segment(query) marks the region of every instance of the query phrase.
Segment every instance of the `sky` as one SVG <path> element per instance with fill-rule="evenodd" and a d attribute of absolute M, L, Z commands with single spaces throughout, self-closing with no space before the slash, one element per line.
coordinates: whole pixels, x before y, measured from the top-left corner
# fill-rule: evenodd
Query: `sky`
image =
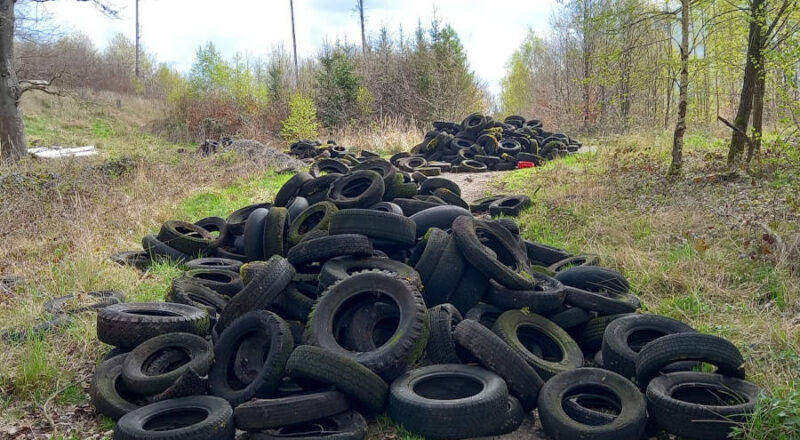
<path fill-rule="evenodd" d="M 158 62 L 164 62 L 182 71 L 188 71 L 199 46 L 212 40 L 227 59 L 238 53 L 254 57 L 266 55 L 272 47 L 283 43 L 289 51 L 291 47 L 291 28 L 289 0 L 140 0 L 141 41 L 146 51 L 155 55 Z M 492 92 L 498 93 L 506 62 L 524 38 L 529 27 L 543 36 L 557 0 L 364 0 L 367 36 L 374 35 L 385 25 L 395 37 L 401 25 L 407 36 L 415 29 L 419 20 L 427 27 L 434 14 L 454 28 L 459 35 L 466 50 L 470 66 Z M 294 0 L 298 53 L 300 57 L 313 55 L 327 41 L 343 40 L 360 44 L 360 27 L 354 0 Z M 63 31 L 79 31 L 89 36 L 101 50 L 116 33 L 122 33 L 132 40 L 135 36 L 135 0 L 108 0 L 119 9 L 119 19 L 108 18 L 89 3 L 62 0 L 46 3 L 44 7 Z"/>

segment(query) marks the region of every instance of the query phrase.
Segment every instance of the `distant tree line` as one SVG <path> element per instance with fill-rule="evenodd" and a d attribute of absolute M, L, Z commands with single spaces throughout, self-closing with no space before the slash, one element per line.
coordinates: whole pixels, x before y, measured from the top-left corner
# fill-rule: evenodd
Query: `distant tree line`
<path fill-rule="evenodd" d="M 422 128 L 434 119 L 458 120 L 471 112 L 488 110 L 487 92 L 470 68 L 463 45 L 452 27 L 434 18 L 427 28 L 420 24 L 410 36 L 400 29 L 394 34 L 384 27 L 368 44 L 367 51 L 343 41 L 326 42 L 316 55 L 299 61 L 299 78 L 295 81 L 291 56 L 283 46 L 278 46 L 262 57 L 246 58 L 240 55 L 226 60 L 211 41 L 198 48 L 190 72 L 180 72 L 143 53 L 139 79 L 135 75 L 135 44 L 123 35 L 115 36 L 104 51 L 99 51 L 84 34 L 68 35 L 53 42 L 17 41 L 17 64 L 20 77 L 33 79 L 57 77 L 57 85 L 70 89 L 82 87 L 148 96 L 165 102 L 168 116 L 162 127 L 175 140 L 195 140 L 222 135 L 236 135 L 261 139 L 282 135 L 289 138 L 317 135 L 317 122 L 327 128 L 366 127 L 377 120 Z M 312 122 L 307 115 L 315 115 Z"/>

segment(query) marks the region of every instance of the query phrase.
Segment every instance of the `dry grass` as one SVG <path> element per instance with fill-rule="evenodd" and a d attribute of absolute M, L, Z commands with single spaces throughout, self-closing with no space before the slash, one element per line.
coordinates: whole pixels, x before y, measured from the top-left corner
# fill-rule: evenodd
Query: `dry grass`
<path fill-rule="evenodd" d="M 412 126 L 393 120 L 386 119 L 378 122 L 373 122 L 363 126 L 351 126 L 326 132 L 322 140 L 332 139 L 341 145 L 351 147 L 357 151 L 364 149 L 378 152 L 386 156 L 408 150 L 423 140 L 424 132 Z"/>
<path fill-rule="evenodd" d="M 662 314 L 686 321 L 701 331 L 731 339 L 744 353 L 749 378 L 771 390 L 780 398 L 797 389 L 800 358 L 800 274 L 787 267 L 776 267 L 772 248 L 763 231 L 753 225 L 759 221 L 784 234 L 796 233 L 800 224 L 800 213 L 787 203 L 793 189 L 775 184 L 776 174 L 763 175 L 759 178 L 739 177 L 729 181 L 706 178 L 724 172 L 717 143 L 694 145 L 689 149 L 685 176 L 672 183 L 663 178 L 667 166 L 668 139 L 627 137 L 603 145 L 596 154 L 576 156 L 533 170 L 521 170 L 508 174 L 494 184 L 494 192 L 536 192 L 534 206 L 519 218 L 524 237 L 565 248 L 577 253 L 592 253 L 602 256 L 603 264 L 620 270 L 627 275 L 646 312 Z M 757 432 L 748 432 L 746 438 L 784 438 L 758 436 Z"/>

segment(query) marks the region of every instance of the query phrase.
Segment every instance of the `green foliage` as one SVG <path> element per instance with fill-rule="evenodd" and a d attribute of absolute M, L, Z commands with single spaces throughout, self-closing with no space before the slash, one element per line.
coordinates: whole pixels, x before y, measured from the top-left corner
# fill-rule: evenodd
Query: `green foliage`
<path fill-rule="evenodd" d="M 353 46 L 344 45 L 337 43 L 334 47 L 326 46 L 319 58 L 319 68 L 315 74 L 316 102 L 320 118 L 326 125 L 335 126 L 347 123 L 358 114 L 358 95 L 360 79 L 356 71 L 356 65 L 354 57 L 355 50 Z"/>
<path fill-rule="evenodd" d="M 789 440 L 796 439 L 800 430 L 800 388 L 796 382 L 793 387 L 773 394 L 769 393 L 763 394 L 757 404 L 755 412 L 744 427 L 737 427 L 734 431 L 734 438 L 745 438 L 751 440 Z"/>
<path fill-rule="evenodd" d="M 281 136 L 289 143 L 302 139 L 308 139 L 318 137 L 317 111 L 313 100 L 299 92 L 291 96 L 289 103 L 289 115 L 287 119 L 283 121 L 283 127 L 281 131 Z"/>
<path fill-rule="evenodd" d="M 528 35 L 519 48 L 513 54 L 507 66 L 507 75 L 501 80 L 501 94 L 500 98 L 502 113 L 506 115 L 515 114 L 526 115 L 533 100 L 533 72 L 531 60 L 533 56 L 535 48 L 541 45 L 541 41 L 532 30 L 529 30 Z"/>

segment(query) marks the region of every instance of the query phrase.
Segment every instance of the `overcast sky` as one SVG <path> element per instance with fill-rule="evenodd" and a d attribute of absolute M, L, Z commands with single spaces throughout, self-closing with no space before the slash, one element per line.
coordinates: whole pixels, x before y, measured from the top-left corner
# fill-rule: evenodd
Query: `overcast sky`
<path fill-rule="evenodd" d="M 289 0 L 140 0 L 140 18 L 143 47 L 160 61 L 186 72 L 191 66 L 197 47 L 212 40 L 227 58 L 238 52 L 252 56 L 263 56 L 273 46 L 283 43 L 291 49 L 291 29 Z M 545 29 L 557 0 L 408 0 L 365 0 L 368 36 L 373 35 L 384 25 L 396 36 L 400 25 L 408 33 L 413 32 L 419 19 L 427 27 L 434 13 L 457 31 L 466 49 L 471 67 L 493 92 L 498 92 L 506 61 L 525 36 L 528 28 Z M 338 39 L 360 43 L 358 16 L 354 11 L 356 0 L 294 0 L 298 50 L 300 57 L 314 54 L 326 39 L 332 42 Z M 111 0 L 120 10 L 120 19 L 110 19 L 89 4 L 64 0 L 46 3 L 47 10 L 64 29 L 86 33 L 101 50 L 116 33 L 123 33 L 133 41 L 135 33 L 135 0 Z"/>

